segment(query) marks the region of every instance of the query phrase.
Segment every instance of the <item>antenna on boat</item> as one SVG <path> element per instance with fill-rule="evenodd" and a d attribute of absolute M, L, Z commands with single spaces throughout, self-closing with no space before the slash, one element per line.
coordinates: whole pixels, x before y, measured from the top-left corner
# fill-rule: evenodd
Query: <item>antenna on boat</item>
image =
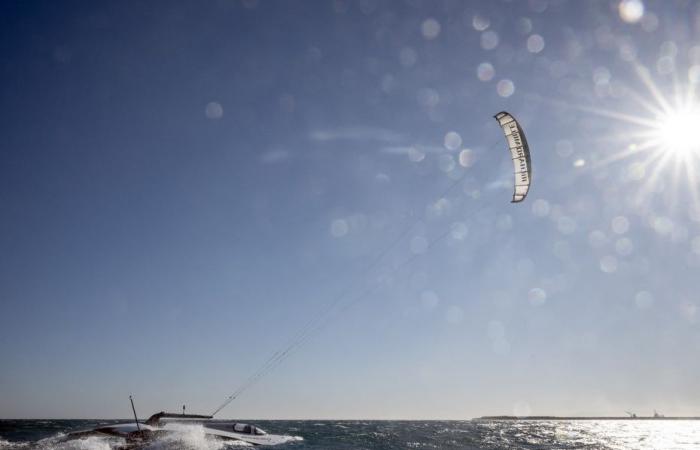
<path fill-rule="evenodd" d="M 186 405 L 183 404 L 182 409 L 182 414 L 184 417 L 185 413 Z"/>
<path fill-rule="evenodd" d="M 131 404 L 132 410 L 134 415 L 135 421 L 137 428 L 138 431 L 140 431 L 140 427 L 138 421 L 137 415 L 135 409 L 133 399 L 131 395 L 129 397 Z"/>

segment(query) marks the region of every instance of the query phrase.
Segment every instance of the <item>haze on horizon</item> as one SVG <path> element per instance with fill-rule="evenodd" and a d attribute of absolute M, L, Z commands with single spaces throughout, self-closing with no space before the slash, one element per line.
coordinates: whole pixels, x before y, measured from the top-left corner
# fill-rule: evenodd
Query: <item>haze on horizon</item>
<path fill-rule="evenodd" d="M 272 418 L 463 419 L 485 415 L 650 415 L 654 408 L 668 415 L 700 415 L 700 300 L 698 296 L 700 261 L 700 152 L 694 139 L 681 139 L 696 123 L 700 74 L 700 2 L 613 0 L 455 1 L 381 0 L 290 2 L 221 0 L 217 1 L 93 2 L 10 1 L 0 4 L 0 94 L 3 106 L 0 160 L 0 418 L 129 418 L 128 396 L 133 393 L 140 417 L 163 410 L 209 413 L 349 285 L 355 294 L 382 279 L 380 287 L 343 311 L 278 367 L 224 410 L 219 417 Z M 522 122 L 532 152 L 533 184 L 525 203 L 511 204 L 512 164 L 494 115 L 506 109 Z M 372 260 L 411 224 L 415 224 L 374 270 L 363 273 Z"/>

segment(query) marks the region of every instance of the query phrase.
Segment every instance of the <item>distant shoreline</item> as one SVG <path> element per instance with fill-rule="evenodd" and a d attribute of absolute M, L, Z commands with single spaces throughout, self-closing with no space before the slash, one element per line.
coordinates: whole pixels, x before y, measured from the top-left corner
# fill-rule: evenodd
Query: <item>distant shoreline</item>
<path fill-rule="evenodd" d="M 634 420 L 700 420 L 700 417 L 696 416 L 657 417 L 649 416 L 636 417 L 624 416 L 482 416 L 473 420 L 510 420 L 514 421 L 521 420 Z"/>

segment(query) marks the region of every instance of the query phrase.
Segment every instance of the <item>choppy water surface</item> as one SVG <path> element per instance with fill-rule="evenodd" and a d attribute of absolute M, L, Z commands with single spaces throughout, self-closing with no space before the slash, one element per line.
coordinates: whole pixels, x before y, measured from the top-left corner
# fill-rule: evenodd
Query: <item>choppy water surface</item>
<path fill-rule="evenodd" d="M 700 422 L 688 420 L 668 421 L 615 420 L 585 421 L 560 421 L 318 421 L 252 421 L 271 433 L 303 436 L 304 440 L 276 447 L 281 450 L 324 449 L 409 449 L 413 448 L 462 449 L 700 449 Z M 114 422 L 50 420 L 36 421 L 24 421 L 0 420 L 0 449 L 60 449 L 109 450 L 119 448 L 122 443 L 119 439 L 96 437 L 66 442 L 62 439 L 66 432 Z M 241 444 L 217 441 L 206 437 L 200 427 L 194 427 L 188 432 L 154 442 L 143 448 L 158 449 L 200 449 L 215 450 L 231 448 L 241 448 Z"/>

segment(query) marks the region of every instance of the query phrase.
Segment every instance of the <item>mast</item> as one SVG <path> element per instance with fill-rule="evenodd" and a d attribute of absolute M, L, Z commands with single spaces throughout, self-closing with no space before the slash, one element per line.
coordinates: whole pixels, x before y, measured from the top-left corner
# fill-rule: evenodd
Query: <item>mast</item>
<path fill-rule="evenodd" d="M 131 404 L 132 410 L 134 415 L 135 421 L 137 427 L 137 431 L 140 431 L 140 428 L 137 416 L 134 405 L 133 399 L 131 395 L 129 397 Z"/>

